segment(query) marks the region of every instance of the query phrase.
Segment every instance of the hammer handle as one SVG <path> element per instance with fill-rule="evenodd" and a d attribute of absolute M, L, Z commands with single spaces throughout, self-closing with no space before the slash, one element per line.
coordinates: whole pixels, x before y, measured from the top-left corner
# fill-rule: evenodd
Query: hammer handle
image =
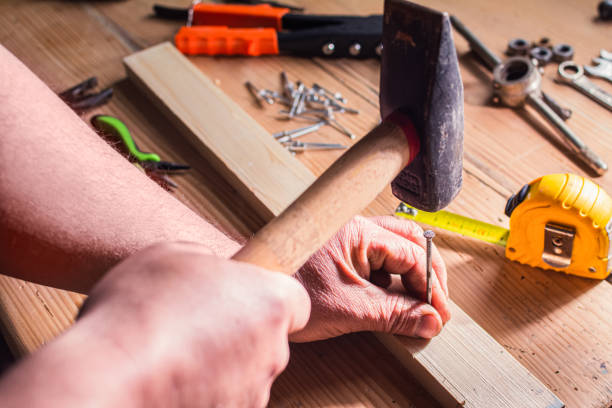
<path fill-rule="evenodd" d="M 408 163 L 410 156 L 409 144 L 403 130 L 392 122 L 383 122 L 365 136 L 330 167 L 299 197 L 283 212 L 260 230 L 232 259 L 249 263 L 287 274 L 293 274 L 303 265 L 310 256 L 327 242 L 341 227 L 373 201 L 376 197 Z"/>

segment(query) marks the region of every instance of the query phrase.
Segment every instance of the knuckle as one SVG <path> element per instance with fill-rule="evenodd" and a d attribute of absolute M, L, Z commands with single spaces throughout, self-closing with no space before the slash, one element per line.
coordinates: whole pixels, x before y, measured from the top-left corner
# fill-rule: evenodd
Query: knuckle
<path fill-rule="evenodd" d="M 412 307 L 412 305 L 405 296 L 394 295 L 387 298 L 384 308 L 386 310 L 385 323 L 385 331 L 391 333 L 407 333 L 411 334 L 414 333 L 418 319 Z"/>
<path fill-rule="evenodd" d="M 291 278 L 280 276 L 283 279 L 281 284 L 279 284 L 272 286 L 265 296 L 265 303 L 264 307 L 266 324 L 271 328 L 276 329 L 282 328 L 287 324 L 291 310 L 289 297 L 294 295 L 294 291 L 287 289 L 291 285 L 301 286 L 298 282 Z"/>
<path fill-rule="evenodd" d="M 357 215 L 352 218 L 351 222 L 358 225 L 363 225 L 369 222 L 369 221 L 366 217 L 359 215 Z"/>
<path fill-rule="evenodd" d="M 145 248 L 141 253 L 142 255 L 150 257 L 163 257 L 178 251 L 180 250 L 180 244 L 175 242 L 158 242 L 160 243 L 155 243 Z"/>
<path fill-rule="evenodd" d="M 409 224 L 411 229 L 414 234 L 422 235 L 424 232 L 423 228 L 418 224 L 415 222 L 411 220 Z"/>
<path fill-rule="evenodd" d="M 266 308 L 266 323 L 270 328 L 275 329 L 282 327 L 287 319 L 287 306 L 285 301 L 279 296 L 275 295 L 268 298 Z"/>
<path fill-rule="evenodd" d="M 424 249 L 418 245 L 412 243 L 406 247 L 408 262 L 414 265 L 421 263 L 426 261 L 426 253 Z"/>

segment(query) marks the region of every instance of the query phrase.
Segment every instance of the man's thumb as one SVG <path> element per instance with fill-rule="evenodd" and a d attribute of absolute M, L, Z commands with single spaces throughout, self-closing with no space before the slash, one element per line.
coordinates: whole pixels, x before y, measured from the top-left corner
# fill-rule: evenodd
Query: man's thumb
<path fill-rule="evenodd" d="M 380 304 L 381 311 L 381 315 L 376 319 L 379 327 L 374 330 L 412 337 L 431 338 L 437 335 L 441 330 L 443 326 L 442 319 L 436 310 L 432 306 L 400 293 L 389 293 L 386 291 L 385 297 Z"/>

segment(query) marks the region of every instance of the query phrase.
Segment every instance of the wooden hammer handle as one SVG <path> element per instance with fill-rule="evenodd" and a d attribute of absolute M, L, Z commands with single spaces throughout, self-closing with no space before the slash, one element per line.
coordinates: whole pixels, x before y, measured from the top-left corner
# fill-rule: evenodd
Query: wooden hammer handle
<path fill-rule="evenodd" d="M 293 274 L 304 264 L 309 257 L 329 240 L 341 227 L 373 201 L 376 197 L 408 163 L 410 156 L 410 147 L 403 130 L 398 126 L 390 122 L 383 122 L 364 137 L 341 157 L 326 171 L 299 197 L 287 209 L 261 229 L 232 259 L 249 263 L 287 274 Z"/>

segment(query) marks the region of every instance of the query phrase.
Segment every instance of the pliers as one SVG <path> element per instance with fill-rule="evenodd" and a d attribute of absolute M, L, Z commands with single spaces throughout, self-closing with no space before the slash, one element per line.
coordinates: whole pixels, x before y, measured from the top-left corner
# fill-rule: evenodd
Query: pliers
<path fill-rule="evenodd" d="M 289 8 L 273 7 L 267 4 L 251 5 L 238 5 L 198 3 L 187 9 L 179 9 L 155 5 L 154 12 L 158 17 L 187 20 L 187 25 L 181 28 L 175 37 L 176 47 L 186 55 L 245 55 L 254 56 L 287 53 L 302 56 L 368 58 L 380 56 L 382 49 L 382 15 L 361 16 L 323 15 L 310 15 L 291 13 Z"/>
<path fill-rule="evenodd" d="M 179 187 L 167 175 L 167 173 L 191 169 L 189 165 L 180 164 L 164 161 L 155 153 L 143 152 L 138 148 L 127 127 L 123 122 L 116 118 L 108 115 L 96 115 L 91 118 L 91 123 L 96 130 L 107 137 L 112 137 L 120 140 L 123 153 L 127 154 L 128 160 L 132 162 L 165 187 Z"/>
<path fill-rule="evenodd" d="M 109 87 L 97 93 L 87 93 L 97 86 L 98 82 L 96 77 L 92 77 L 58 94 L 59 97 L 70 107 L 77 112 L 83 112 L 105 103 L 113 96 L 113 89 Z"/>

